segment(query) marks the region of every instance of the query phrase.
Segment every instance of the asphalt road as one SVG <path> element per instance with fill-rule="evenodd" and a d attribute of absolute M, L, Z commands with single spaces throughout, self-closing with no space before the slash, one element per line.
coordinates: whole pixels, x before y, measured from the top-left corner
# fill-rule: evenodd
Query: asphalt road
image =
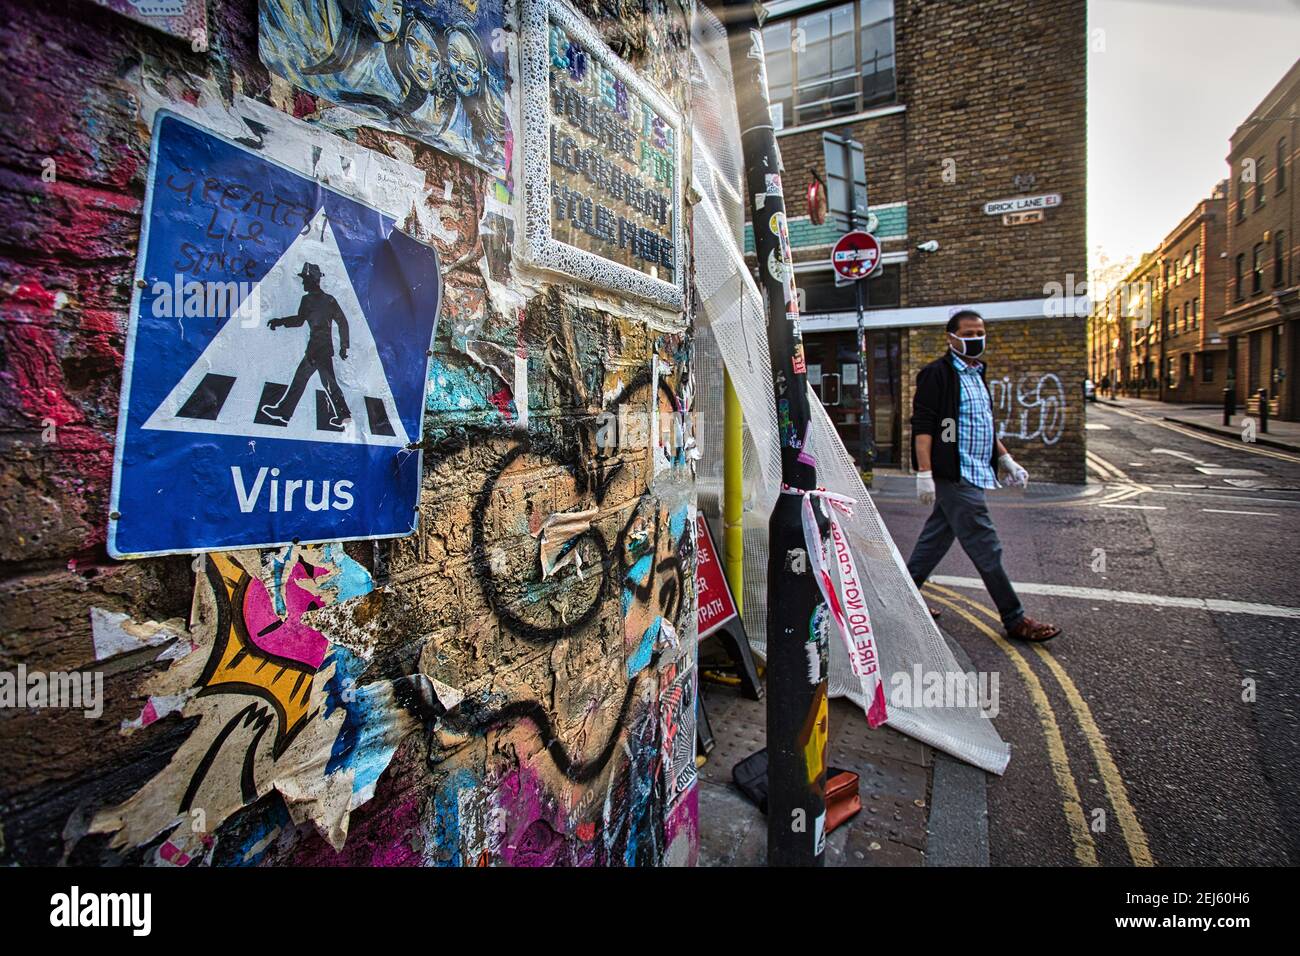
<path fill-rule="evenodd" d="M 989 780 L 990 852 L 993 865 L 1236 865 L 1300 863 L 1300 504 L 1300 456 L 1165 426 L 1158 417 L 1099 405 L 1088 406 L 1089 486 L 1041 486 L 990 493 L 991 510 L 1004 544 L 1006 567 L 1014 583 L 1050 586 L 1021 596 L 1031 616 L 1061 625 L 1063 634 L 1044 648 L 1006 642 L 973 565 L 957 545 L 937 570 L 932 603 L 944 611 L 940 624 L 964 647 L 978 669 L 999 673 L 998 730 L 1013 748 L 1007 775 Z M 910 477 L 879 481 L 874 498 L 905 558 L 927 514 L 912 496 Z M 1065 595 L 1059 586 L 1099 590 Z"/>

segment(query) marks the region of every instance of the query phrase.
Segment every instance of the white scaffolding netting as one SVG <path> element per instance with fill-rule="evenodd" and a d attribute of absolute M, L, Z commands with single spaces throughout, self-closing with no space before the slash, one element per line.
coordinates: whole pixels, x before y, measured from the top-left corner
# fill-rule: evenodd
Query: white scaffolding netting
<path fill-rule="evenodd" d="M 744 623 L 754 651 L 766 657 L 768 523 L 780 486 L 780 447 L 764 301 L 743 259 L 744 191 L 743 161 L 725 29 L 706 8 L 697 4 L 692 29 L 692 188 L 700 197 L 693 207 L 693 248 L 699 316 L 695 361 L 697 433 L 702 455 L 698 472 L 700 509 L 714 518 L 720 513 L 723 475 L 723 367 L 729 373 L 744 416 Z M 861 573 L 868 580 L 867 599 L 879 649 L 890 726 L 986 770 L 1003 773 L 1010 750 L 978 708 L 973 682 L 966 707 L 905 706 L 890 699 L 890 674 L 950 675 L 963 672 L 930 615 L 833 424 L 810 387 L 812 426 L 809 448 L 817 461 L 818 484 L 855 500 L 854 515 L 843 522 Z M 829 679 L 830 696 L 846 696 L 865 709 L 866 703 L 842 642 L 832 638 Z"/>

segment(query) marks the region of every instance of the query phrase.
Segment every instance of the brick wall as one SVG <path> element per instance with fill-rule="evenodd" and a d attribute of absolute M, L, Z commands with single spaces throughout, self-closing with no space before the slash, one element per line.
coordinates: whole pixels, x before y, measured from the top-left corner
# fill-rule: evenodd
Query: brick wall
<path fill-rule="evenodd" d="M 898 100 L 906 111 L 834 126 L 829 131 L 863 143 L 871 205 L 908 202 L 908 240 L 886 245 L 885 251 L 910 250 L 911 260 L 902 269 L 902 306 L 1041 298 L 1048 283 L 1083 282 L 1086 273 L 1085 192 L 1086 26 L 1083 0 L 1000 0 L 973 5 L 925 0 L 895 0 Z M 822 128 L 780 137 L 790 217 L 807 215 L 805 189 L 812 169 L 822 170 Z M 1038 193 L 1061 193 L 1064 204 L 1047 212 L 1043 223 L 1010 227 L 981 209 L 990 200 Z M 915 244 L 933 239 L 940 243 L 939 253 L 918 255 Z"/>
<path fill-rule="evenodd" d="M 976 4 L 899 0 L 894 4 L 899 113 L 880 108 L 878 115 L 833 126 L 828 131 L 863 143 L 871 206 L 907 203 L 907 236 L 883 241 L 885 254 L 905 252 L 909 259 L 900 266 L 900 307 L 955 306 L 982 301 L 1043 300 L 1053 295 L 1081 293 L 1086 276 L 1086 4 L 1080 0 L 997 0 Z M 1025 453 L 1041 463 L 1040 476 L 1083 481 L 1082 409 L 1074 408 L 1087 358 L 1082 319 L 1005 322 L 1007 328 L 1024 328 L 1034 342 L 1012 376 L 1057 374 L 1074 414 L 1061 438 L 1051 444 L 1026 442 Z M 822 128 L 791 132 L 779 137 L 790 216 L 805 215 L 809 169 L 822 170 Z M 1044 222 L 1012 227 L 982 211 L 986 201 L 1043 193 L 1061 193 L 1062 205 L 1045 211 Z M 906 344 L 900 370 L 908 410 L 916 370 L 940 350 L 941 328 L 912 329 L 910 359 Z M 826 260 L 830 250 L 823 245 L 794 252 L 797 261 Z M 920 253 L 915 246 L 931 239 L 940 243 L 937 253 Z"/>
<path fill-rule="evenodd" d="M 987 375 L 998 433 L 1009 453 L 1029 471 L 1031 480 L 1082 484 L 1086 479 L 1083 380 L 1086 376 L 1085 320 L 1081 318 L 987 322 Z M 906 450 L 911 442 L 910 414 L 915 390 L 915 372 L 946 350 L 944 330 L 940 327 L 911 328 L 907 337 L 907 359 L 914 373 L 903 381 L 902 405 L 905 410 L 903 444 Z"/>
<path fill-rule="evenodd" d="M 437 249 L 446 283 L 428 385 L 419 532 L 407 538 L 113 561 L 104 547 L 119 395 L 151 148 L 144 103 L 222 113 L 241 95 L 281 113 L 272 128 L 247 133 L 249 150 L 295 124 L 320 129 L 331 104 L 270 73 L 258 59 L 258 0 L 211 2 L 206 50 L 80 0 L 0 1 L 0 108 L 25 120 L 0 125 L 0 438 L 5 450 L 0 531 L 0 864 L 81 864 L 624 865 L 689 861 L 695 848 L 692 473 L 682 447 L 603 429 L 621 408 L 627 421 L 669 420 L 691 391 L 691 331 L 683 317 L 576 295 L 575 286 L 531 276 L 527 288 L 500 237 L 510 228 L 484 211 L 506 184 L 418 138 L 359 125 L 335 130 L 357 149 L 400 160 L 422 198 L 402 230 Z M 605 4 L 579 3 L 648 81 L 684 107 L 689 25 L 680 7 L 624 5 L 612 20 Z M 20 669 L 29 676 L 68 672 L 102 681 L 101 709 L 16 705 L 13 680 Z M 544 574 L 539 539 L 550 516 L 575 510 L 591 517 L 572 537 L 572 559 Z M 470 355 L 469 340 L 527 357 L 527 383 Z M 267 634 L 292 634 L 293 653 L 267 650 Z M 488 277 L 520 294 L 512 301 L 492 297 Z"/>

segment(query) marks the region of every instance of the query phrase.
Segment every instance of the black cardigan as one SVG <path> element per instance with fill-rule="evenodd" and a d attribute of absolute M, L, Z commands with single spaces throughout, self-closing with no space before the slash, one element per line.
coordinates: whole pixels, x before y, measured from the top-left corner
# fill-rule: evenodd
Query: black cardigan
<path fill-rule="evenodd" d="M 918 372 L 913 400 L 911 455 L 913 470 L 919 470 L 916 457 L 916 436 L 923 433 L 933 436 L 931 457 L 933 477 L 957 482 L 961 478 L 957 434 L 960 424 L 960 387 L 951 352 L 925 366 Z M 948 443 L 942 440 L 943 422 L 949 418 L 956 424 L 953 430 L 954 440 Z M 990 463 L 996 473 L 998 457 L 996 438 Z M 982 362 L 979 367 L 981 381 L 987 390 L 986 367 Z"/>

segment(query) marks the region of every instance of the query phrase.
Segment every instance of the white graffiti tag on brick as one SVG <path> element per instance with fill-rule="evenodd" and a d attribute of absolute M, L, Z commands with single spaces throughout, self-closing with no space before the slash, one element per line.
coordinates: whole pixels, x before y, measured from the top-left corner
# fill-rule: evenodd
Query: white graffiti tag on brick
<path fill-rule="evenodd" d="M 1010 437 L 1030 441 L 1038 439 L 1048 446 L 1054 445 L 1061 438 L 1066 420 L 1065 391 L 1060 379 L 1055 373 L 1046 373 L 1036 377 L 1032 373 L 1021 376 L 1014 386 L 1010 375 L 989 382 L 994 415 L 998 422 L 998 438 Z"/>

